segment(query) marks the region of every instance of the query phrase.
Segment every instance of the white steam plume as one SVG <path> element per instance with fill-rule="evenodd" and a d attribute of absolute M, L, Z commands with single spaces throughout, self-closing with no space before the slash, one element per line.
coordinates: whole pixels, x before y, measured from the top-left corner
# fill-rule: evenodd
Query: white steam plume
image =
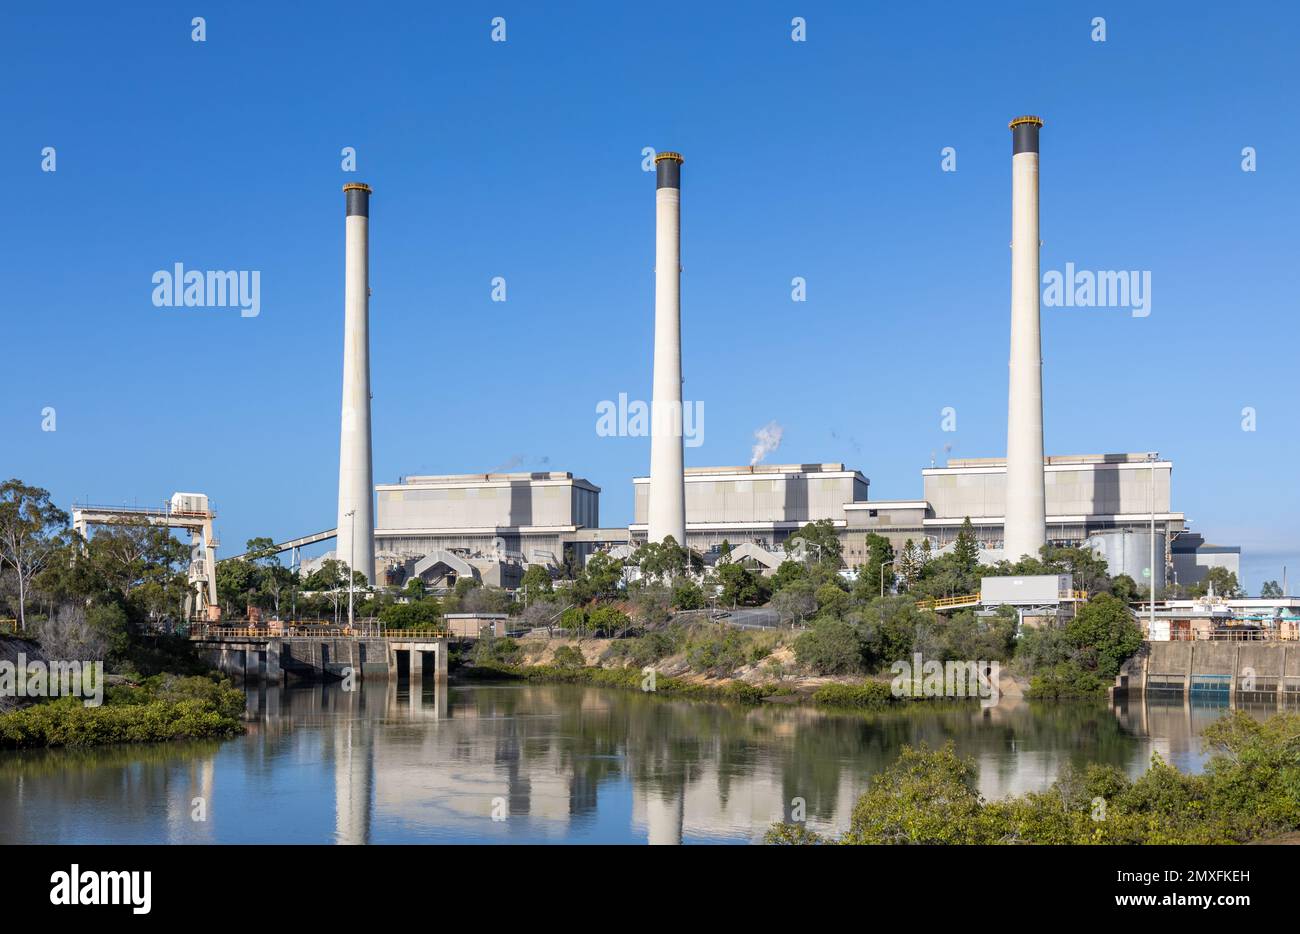
<path fill-rule="evenodd" d="M 752 448 L 752 455 L 750 466 L 756 465 L 764 460 L 769 455 L 778 449 L 782 440 L 784 429 L 774 420 L 753 432 L 756 442 Z"/>

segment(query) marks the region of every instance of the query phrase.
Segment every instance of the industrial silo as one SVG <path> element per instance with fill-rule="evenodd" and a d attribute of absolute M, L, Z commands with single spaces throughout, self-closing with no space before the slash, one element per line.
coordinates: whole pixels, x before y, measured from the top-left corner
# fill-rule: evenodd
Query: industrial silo
<path fill-rule="evenodd" d="M 1149 592 L 1151 578 L 1147 572 L 1151 562 L 1153 536 L 1150 530 L 1126 529 L 1114 529 L 1095 533 L 1085 541 L 1084 545 L 1106 560 L 1110 576 L 1127 575 L 1137 583 L 1141 595 L 1145 597 Z M 1166 582 L 1165 539 L 1163 532 L 1156 532 L 1154 536 L 1155 542 L 1155 581 L 1157 598 L 1163 594 Z"/>

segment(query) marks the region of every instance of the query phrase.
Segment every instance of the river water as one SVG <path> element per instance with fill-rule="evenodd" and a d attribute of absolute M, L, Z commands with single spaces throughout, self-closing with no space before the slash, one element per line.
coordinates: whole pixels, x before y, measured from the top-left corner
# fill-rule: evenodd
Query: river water
<path fill-rule="evenodd" d="M 981 792 L 991 798 L 1047 788 L 1064 764 L 1109 763 L 1137 776 L 1156 752 L 1178 768 L 1195 771 L 1204 763 L 1198 733 L 1227 708 L 1155 702 L 1032 704 L 1006 699 L 1000 707 L 915 705 L 882 715 L 830 714 L 803 707 L 768 705 L 756 708 L 649 696 L 634 691 L 566 685 L 454 684 L 411 693 L 405 684 L 373 682 L 349 694 L 336 685 L 249 689 L 248 733 L 233 740 L 0 753 L 0 843 L 690 843 L 759 841 L 770 824 L 803 807 L 809 827 L 822 832 L 845 830 L 856 799 L 905 744 L 952 742 L 978 763 Z"/>

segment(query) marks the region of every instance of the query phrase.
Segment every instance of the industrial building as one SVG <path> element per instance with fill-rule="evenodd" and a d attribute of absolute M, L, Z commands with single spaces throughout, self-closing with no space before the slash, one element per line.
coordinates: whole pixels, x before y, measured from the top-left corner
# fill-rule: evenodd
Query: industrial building
<path fill-rule="evenodd" d="M 844 505 L 867 499 L 869 481 L 860 471 L 847 469 L 840 463 L 773 465 L 689 468 L 685 470 L 686 544 L 704 553 L 726 541 L 733 545 L 748 542 L 776 548 L 807 522 L 830 520 L 839 528 L 845 521 Z M 650 478 L 634 478 L 634 518 L 629 530 L 634 541 L 643 542 L 647 539 Z"/>
<path fill-rule="evenodd" d="M 949 547 L 969 517 L 986 563 L 1035 555 L 1043 544 L 1087 545 L 1105 556 L 1112 573 L 1128 573 L 1138 582 L 1194 584 L 1214 565 L 1238 571 L 1239 549 L 1206 543 L 1171 506 L 1171 463 L 1151 453 L 1044 457 L 1040 301 L 1039 167 L 1041 118 L 1025 115 L 1012 120 L 1010 369 L 1006 457 L 956 459 L 922 471 L 922 496 L 916 499 L 870 500 L 868 478 L 840 463 L 684 468 L 681 386 L 681 154 L 665 151 L 656 156 L 654 344 L 650 476 L 634 478 L 634 517 L 627 530 L 599 528 L 599 488 L 568 473 L 416 476 L 372 487 L 378 499 L 371 540 L 368 303 L 370 188 L 346 185 L 344 386 L 340 442 L 338 521 L 335 531 L 309 537 L 312 542 L 338 534 L 337 555 L 385 584 L 401 583 L 415 575 L 438 587 L 465 576 L 511 588 L 529 563 L 558 568 L 603 546 L 627 554 L 635 544 L 670 536 L 707 555 L 726 542 L 771 572 L 783 559 L 785 542 L 807 522 L 829 521 L 836 530 L 849 568 L 867 560 L 866 538 L 873 533 L 887 537 L 896 549 L 926 539 L 937 552 Z"/>
<path fill-rule="evenodd" d="M 529 563 L 558 568 L 564 564 L 566 548 L 576 549 L 579 560 L 594 547 L 596 537 L 577 533 L 599 527 L 599 487 L 568 472 L 545 472 L 407 476 L 397 483 L 376 485 L 377 515 L 375 534 L 378 565 L 386 578 L 396 583 L 417 575 L 436 587 L 466 573 L 449 555 L 469 564 L 484 583 L 510 587 Z M 627 539 L 624 532 L 614 535 L 612 540 Z"/>
<path fill-rule="evenodd" d="M 705 553 L 726 541 L 733 546 L 748 542 L 781 556 L 786 539 L 807 522 L 829 520 L 838 532 L 845 562 L 851 567 L 867 560 L 867 535 L 874 533 L 887 538 L 896 550 L 928 538 L 935 553 L 951 546 L 966 518 L 971 519 L 984 563 L 995 563 L 1004 557 L 1006 462 L 1000 458 L 963 458 L 922 470 L 923 495 L 920 499 L 870 500 L 868 477 L 840 463 L 691 468 L 686 470 L 687 545 Z M 1089 545 L 1107 558 L 1113 573 L 1126 573 L 1145 584 L 1150 560 L 1150 526 L 1154 512 L 1157 553 L 1157 592 L 1162 592 L 1166 578 L 1185 586 L 1200 582 L 1209 567 L 1217 565 L 1238 573 L 1240 548 L 1205 544 L 1201 535 L 1187 531 L 1184 513 L 1171 511 L 1172 462 L 1147 453 L 1044 457 L 1047 542 L 1058 545 Z M 645 541 L 648 478 L 634 478 L 634 520 L 629 529 L 633 541 Z"/>

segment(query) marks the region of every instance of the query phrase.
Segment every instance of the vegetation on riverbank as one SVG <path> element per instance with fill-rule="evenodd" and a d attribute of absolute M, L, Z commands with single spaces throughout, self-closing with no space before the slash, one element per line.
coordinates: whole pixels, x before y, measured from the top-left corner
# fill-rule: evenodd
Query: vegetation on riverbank
<path fill-rule="evenodd" d="M 1103 695 L 1124 662 L 1141 644 L 1141 633 L 1124 601 L 1134 596 L 1135 586 L 1127 577 L 1110 578 L 1104 561 L 1086 549 L 1046 546 L 1039 557 L 990 567 L 981 565 L 973 530 L 966 522 L 952 551 L 937 558 L 910 546 L 897 556 L 886 538 L 868 535 L 868 561 L 859 569 L 857 583 L 850 588 L 835 572 L 838 556 L 829 534 L 820 536 L 820 554 L 832 556 L 826 561 L 804 567 L 785 562 L 774 578 L 776 591 L 771 604 L 792 620 L 807 614 L 810 628 L 793 643 L 799 666 L 821 675 L 859 675 L 886 672 L 898 660 L 910 661 L 917 653 L 928 661 L 998 661 L 1029 682 L 1028 696 L 1045 698 Z M 991 616 L 978 616 L 971 610 L 940 614 L 918 608 L 916 597 L 936 598 L 978 592 L 980 576 L 1067 573 L 1093 596 L 1064 627 L 1026 628 L 1017 636 L 1016 612 L 1008 606 Z M 899 591 L 898 596 L 881 596 L 890 583 Z"/>
<path fill-rule="evenodd" d="M 468 667 L 462 671 L 464 676 L 472 678 L 522 680 L 532 682 L 576 684 L 638 690 L 659 695 L 755 704 L 760 703 L 767 692 L 760 688 L 738 681 L 727 681 L 715 684 L 688 681 L 680 678 L 656 675 L 651 683 L 650 676 L 632 668 L 609 668 L 544 665 L 525 666 L 494 664 Z"/>
<path fill-rule="evenodd" d="M 0 606 L 6 602 L 17 619 L 18 635 L 0 638 L 0 658 L 13 665 L 24 655 L 29 662 L 51 661 L 101 664 L 108 687 L 99 706 L 86 707 L 83 697 L 63 697 L 30 703 L 27 696 L 0 697 L 0 748 L 83 746 L 193 738 L 225 738 L 242 732 L 243 693 L 207 669 L 179 626 L 190 589 L 187 572 L 192 551 L 166 528 L 143 521 L 123 521 L 96 527 L 88 538 L 69 526 L 69 515 L 53 505 L 48 491 L 11 479 L 0 484 L 0 539 Z"/>
<path fill-rule="evenodd" d="M 884 710 L 894 703 L 902 699 L 894 696 L 888 683 L 876 681 L 869 681 L 859 684 L 828 684 L 819 688 L 813 693 L 811 698 L 814 704 L 821 707 L 867 710 Z"/>
<path fill-rule="evenodd" d="M 1134 781 L 1114 766 L 1092 765 L 1081 771 L 1068 771 L 1046 792 L 986 802 L 977 790 L 975 760 L 959 757 L 951 743 L 938 750 L 906 747 L 896 761 L 873 780 L 854 808 L 849 831 L 839 838 L 822 837 L 800 824 L 776 824 L 765 837 L 772 844 L 1224 844 L 1268 840 L 1300 829 L 1300 714 L 1279 714 L 1262 723 L 1237 710 L 1206 728 L 1202 739 L 1212 754 L 1203 775 L 1186 775 L 1154 756 L 1150 770 Z"/>
<path fill-rule="evenodd" d="M 102 706 L 86 707 L 79 697 L 63 697 L 0 714 L 0 747 L 11 749 L 62 746 L 86 746 L 116 743 L 153 742 L 178 739 L 227 738 L 244 732 L 240 719 L 246 703 L 243 692 L 232 687 L 229 681 L 206 677 L 182 677 L 159 675 L 135 684 L 109 686 Z"/>

